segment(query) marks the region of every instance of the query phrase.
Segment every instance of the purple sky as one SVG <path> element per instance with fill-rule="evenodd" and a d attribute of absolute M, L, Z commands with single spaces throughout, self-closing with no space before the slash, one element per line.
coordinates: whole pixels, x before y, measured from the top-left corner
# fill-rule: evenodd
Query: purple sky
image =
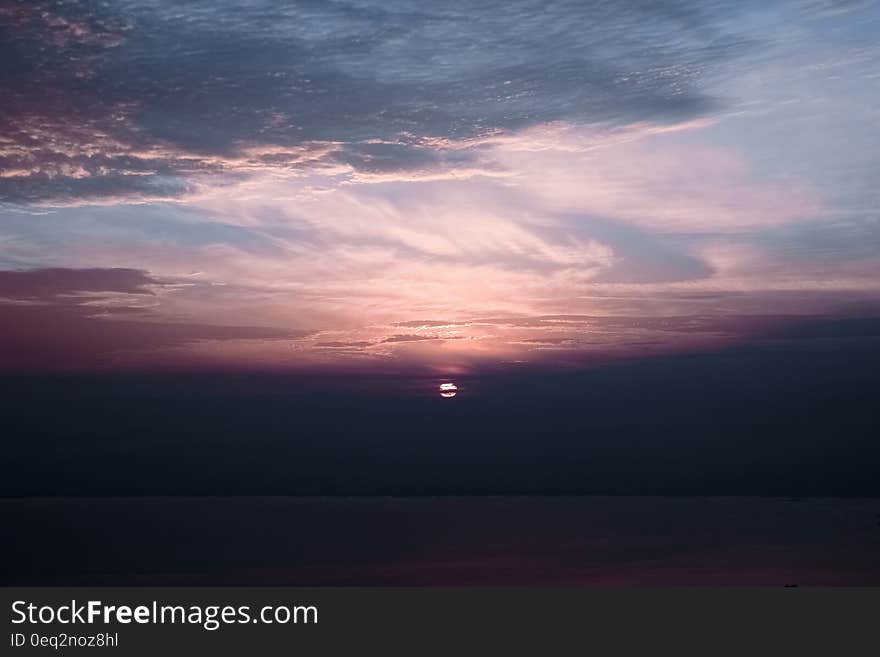
<path fill-rule="evenodd" d="M 728 3 L 679 0 L 612 2 L 186 2 L 0 2 L 0 368 L 84 370 L 222 367 L 420 372 L 445 376 L 520 366 L 580 367 L 601 360 L 701 349 L 765 338 L 804 320 L 876 316 L 879 292 L 880 10 L 875 2 L 818 0 Z"/>

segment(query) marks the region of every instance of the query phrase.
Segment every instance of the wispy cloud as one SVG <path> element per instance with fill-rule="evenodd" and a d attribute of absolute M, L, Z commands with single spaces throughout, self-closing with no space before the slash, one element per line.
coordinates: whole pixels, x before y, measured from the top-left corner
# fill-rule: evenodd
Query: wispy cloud
<path fill-rule="evenodd" d="M 136 2 L 0 2 L 4 101 L 0 115 L 0 311 L 26 327 L 71 317 L 82 358 L 143 366 L 160 363 L 233 364 L 266 367 L 421 367 L 448 372 L 512 361 L 582 362 L 610 353 L 651 353 L 754 337 L 755 332 L 723 323 L 732 316 L 865 312 L 880 294 L 876 200 L 876 38 L 880 17 L 875 7 L 849 2 L 787 1 L 776 6 L 682 1 L 421 3 Z M 108 349 L 96 347 L 99 331 L 113 331 Z"/>
<path fill-rule="evenodd" d="M 720 26 L 724 9 L 687 2 L 637 3 L 543 3 L 532 0 L 464 6 L 454 2 L 425 7 L 422 3 L 239 3 L 231 1 L 205 3 L 137 2 L 3 3 L 0 18 L 4 46 L 0 52 L 11 74 L 6 80 L 1 169 L 16 173 L 0 179 L 0 195 L 16 203 L 127 195 L 150 198 L 172 197 L 187 189 L 188 177 L 234 165 L 294 167 L 303 163 L 302 150 L 315 143 L 327 161 L 371 176 L 397 170 L 423 170 L 455 155 L 425 146 L 425 139 L 465 139 L 554 120 L 629 122 L 640 120 L 676 121 L 704 113 L 713 103 L 694 83 L 708 68 L 737 54 L 743 42 Z"/>

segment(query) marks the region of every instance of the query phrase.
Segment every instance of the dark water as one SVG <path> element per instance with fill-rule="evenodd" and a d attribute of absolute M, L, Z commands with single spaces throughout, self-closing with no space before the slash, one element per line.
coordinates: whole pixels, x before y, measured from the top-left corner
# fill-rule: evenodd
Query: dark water
<path fill-rule="evenodd" d="M 0 377 L 0 403 L 3 409 L 0 496 L 289 496 L 568 495 L 880 497 L 880 419 L 876 401 L 880 392 L 880 346 L 832 344 L 754 348 L 633 362 L 569 373 L 528 372 L 455 378 L 460 390 L 454 399 L 440 398 L 435 380 L 391 377 L 372 379 L 251 373 L 42 377 Z"/>
<path fill-rule="evenodd" d="M 875 343 L 816 340 L 622 364 L 569 373 L 530 372 L 456 378 L 460 393 L 453 399 L 440 399 L 436 381 L 407 378 L 357 379 L 265 373 L 41 377 L 0 377 L 3 414 L 0 472 L 0 537 L 4 556 L 1 581 L 7 584 L 214 584 L 363 585 L 396 584 L 699 585 L 880 584 L 880 415 L 876 411 L 880 382 L 880 351 Z"/>
<path fill-rule="evenodd" d="M 4 552 L 2 584 L 15 584 L 491 585 L 880 585 L 880 499 L 836 499 L 620 497 L 299 498 L 284 497 L 158 498 L 29 498 L 0 500 L 0 523 Z"/>

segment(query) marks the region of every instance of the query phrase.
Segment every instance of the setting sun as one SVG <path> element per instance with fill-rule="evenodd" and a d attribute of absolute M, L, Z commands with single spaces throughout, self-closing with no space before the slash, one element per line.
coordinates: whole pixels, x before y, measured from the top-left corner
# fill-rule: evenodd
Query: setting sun
<path fill-rule="evenodd" d="M 439 388 L 441 397 L 447 398 L 451 398 L 456 396 L 458 389 L 457 384 L 450 382 L 440 384 Z"/>

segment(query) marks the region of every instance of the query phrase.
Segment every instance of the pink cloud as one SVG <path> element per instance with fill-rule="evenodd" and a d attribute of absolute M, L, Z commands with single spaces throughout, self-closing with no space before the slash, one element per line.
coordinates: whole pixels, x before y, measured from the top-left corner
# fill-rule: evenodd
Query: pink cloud
<path fill-rule="evenodd" d="M 669 126 L 639 125 L 613 129 L 553 123 L 517 133 L 495 134 L 476 140 L 433 144 L 440 149 L 474 151 L 464 170 L 502 171 L 504 175 L 422 176 L 391 172 L 371 177 L 325 167 L 334 145 L 313 145 L 298 152 L 300 167 L 276 167 L 271 159 L 291 160 L 289 149 L 250 149 L 235 157 L 217 158 L 212 166 L 247 174 L 224 185 L 202 186 L 176 201 L 206 220 L 238 227 L 273 247 L 257 250 L 231 240 L 194 246 L 119 237 L 69 244 L 65 265 L 86 262 L 109 266 L 124 251 L 129 265 L 178 282 L 156 292 L 155 318 L 229 327 L 247 316 L 249 326 L 314 334 L 291 340 L 204 340 L 164 345 L 147 354 L 128 354 L 129 363 L 218 363 L 272 367 L 422 367 L 449 374 L 496 363 L 553 361 L 562 364 L 619 355 L 655 353 L 722 344 L 734 335 L 701 323 L 702 330 L 667 330 L 654 323 L 613 324 L 606 320 L 616 317 L 665 317 L 719 310 L 714 301 L 727 293 L 761 293 L 779 289 L 820 290 L 836 284 L 800 262 L 776 263 L 773 253 L 749 241 L 750 230 L 805 220 L 819 221 L 826 209 L 802 183 L 760 178 L 742 155 L 709 145 L 705 133 L 713 125 L 704 121 Z M 627 257 L 636 258 L 669 232 L 691 235 L 691 241 L 675 248 L 705 268 L 680 281 L 620 283 L 602 279 L 603 274 L 626 266 L 626 240 L 638 238 Z M 878 288 L 863 275 L 869 263 L 836 281 L 837 289 Z M 606 322 L 528 322 L 529 317 L 605 316 Z M 724 313 L 735 313 L 742 302 L 728 298 Z M 510 317 L 512 323 L 477 321 L 481 317 Z M 606 233 L 594 230 L 594 222 L 602 222 Z"/>

